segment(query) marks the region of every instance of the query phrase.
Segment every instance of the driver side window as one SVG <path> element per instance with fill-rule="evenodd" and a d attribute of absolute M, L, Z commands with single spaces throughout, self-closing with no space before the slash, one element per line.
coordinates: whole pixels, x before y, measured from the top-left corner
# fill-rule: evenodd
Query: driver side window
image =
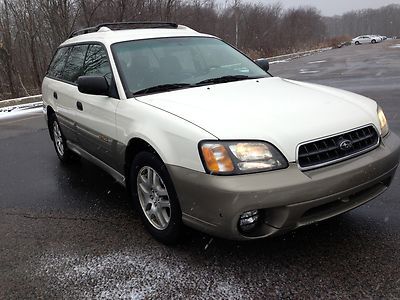
<path fill-rule="evenodd" d="M 107 53 L 103 46 L 95 44 L 89 46 L 83 68 L 83 74 L 81 75 L 88 76 L 104 76 L 108 81 L 110 85 L 111 82 L 112 74 L 110 64 L 108 58 Z"/>

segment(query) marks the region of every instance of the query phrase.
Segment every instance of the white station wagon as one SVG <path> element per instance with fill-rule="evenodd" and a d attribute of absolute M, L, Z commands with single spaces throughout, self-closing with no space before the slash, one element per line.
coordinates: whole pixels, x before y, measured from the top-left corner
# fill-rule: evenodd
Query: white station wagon
<path fill-rule="evenodd" d="M 126 187 L 137 206 L 146 228 L 158 240 L 164 243 L 178 242 L 185 225 L 206 233 L 228 239 L 245 240 L 267 237 L 346 212 L 373 199 L 389 187 L 399 162 L 400 144 L 398 137 L 390 131 L 383 111 L 374 100 L 338 89 L 274 77 L 269 74 L 267 60 L 254 61 L 220 39 L 177 24 L 148 22 L 104 24 L 75 32 L 58 49 L 50 65 L 42 87 L 46 119 L 56 152 L 62 163 L 77 155 L 86 158 L 105 170 Z"/>

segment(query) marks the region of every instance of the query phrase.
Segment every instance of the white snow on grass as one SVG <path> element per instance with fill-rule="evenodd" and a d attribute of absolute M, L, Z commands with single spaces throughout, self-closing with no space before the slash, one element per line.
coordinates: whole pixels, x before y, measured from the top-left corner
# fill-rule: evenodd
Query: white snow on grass
<path fill-rule="evenodd" d="M 195 294 L 196 298 L 203 299 L 207 298 L 207 293 L 211 290 L 217 293 L 224 299 L 242 299 L 246 294 L 246 286 L 238 279 L 228 276 L 223 278 L 216 276 L 214 268 L 209 266 L 199 267 L 199 271 L 194 271 L 190 258 L 182 259 L 178 264 L 173 257 L 165 257 L 156 251 L 144 251 L 140 249 L 131 248 L 101 255 L 91 255 L 79 256 L 74 254 L 68 255 L 61 251 L 57 253 L 52 251 L 43 255 L 34 267 L 37 276 L 45 280 L 48 289 L 57 291 L 75 290 L 76 294 L 70 296 L 91 299 L 95 298 L 108 299 L 155 299 L 168 298 L 172 295 L 177 298 L 184 298 L 189 294 Z"/>
<path fill-rule="evenodd" d="M 24 110 L 8 112 L 0 112 L 0 120 L 4 121 L 5 120 L 11 119 L 22 118 L 31 115 L 41 113 L 43 113 L 43 108 L 39 107 L 41 108 L 35 108 Z"/>
<path fill-rule="evenodd" d="M 398 44 L 390 46 L 390 48 L 400 48 L 400 44 Z"/>
<path fill-rule="evenodd" d="M 43 105 L 41 100 L 40 102 L 38 102 L 27 104 L 17 105 L 6 107 L 0 108 L 0 120 L 4 120 L 17 118 L 39 113 L 43 113 Z"/>
<path fill-rule="evenodd" d="M 0 113 L 7 113 L 19 111 L 27 110 L 40 107 L 44 106 L 42 101 L 37 101 L 39 102 L 36 102 L 25 104 L 14 105 L 1 108 L 0 109 Z"/>

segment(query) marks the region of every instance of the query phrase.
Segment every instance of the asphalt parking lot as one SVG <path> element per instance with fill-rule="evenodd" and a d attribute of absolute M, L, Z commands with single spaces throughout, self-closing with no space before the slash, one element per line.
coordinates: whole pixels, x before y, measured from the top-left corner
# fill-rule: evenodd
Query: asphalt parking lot
<path fill-rule="evenodd" d="M 123 188 L 104 172 L 83 160 L 67 168 L 59 163 L 48 135 L 44 119 L 38 111 L 19 117 L 0 120 L 0 299 L 57 298 L 155 298 L 159 299 L 176 298 L 255 298 L 400 298 L 400 181 L 398 172 L 390 190 L 370 203 L 351 212 L 327 221 L 306 227 L 282 236 L 253 242 L 241 243 L 212 238 L 193 231 L 180 246 L 166 247 L 156 242 L 146 233 Z M 385 110 L 392 131 L 400 135 L 400 49 L 399 40 L 373 45 L 353 46 L 332 50 L 286 62 L 271 65 L 271 74 L 283 77 L 328 85 L 356 92 L 375 99 Z"/>

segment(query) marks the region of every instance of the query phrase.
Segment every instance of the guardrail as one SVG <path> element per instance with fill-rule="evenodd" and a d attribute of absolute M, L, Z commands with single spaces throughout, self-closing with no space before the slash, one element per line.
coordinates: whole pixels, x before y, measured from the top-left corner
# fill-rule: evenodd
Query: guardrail
<path fill-rule="evenodd" d="M 42 95 L 40 94 L 38 95 L 30 96 L 17 98 L 13 99 L 4 100 L 0 101 L 0 108 L 5 107 L 7 107 L 17 105 L 32 103 L 41 101 L 42 99 Z"/>
<path fill-rule="evenodd" d="M 318 53 L 333 49 L 332 47 L 326 47 L 328 48 L 323 48 L 306 51 L 293 53 L 289 54 L 281 55 L 272 57 L 268 57 L 267 60 L 270 62 L 292 59 L 309 55 L 316 53 Z"/>

